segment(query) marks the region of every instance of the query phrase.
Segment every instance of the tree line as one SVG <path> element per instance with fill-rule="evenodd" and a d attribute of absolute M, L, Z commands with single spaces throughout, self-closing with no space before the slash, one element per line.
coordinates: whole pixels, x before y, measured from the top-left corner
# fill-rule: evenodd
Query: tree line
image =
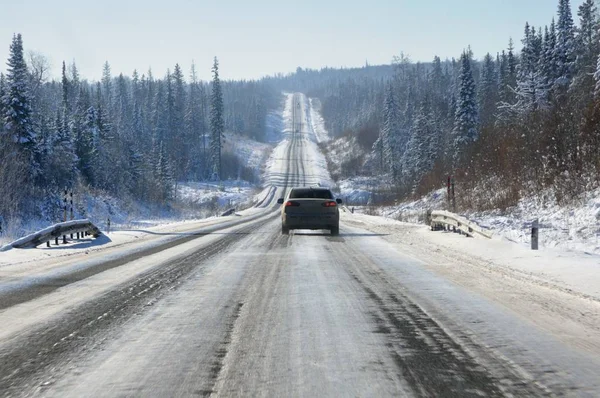
<path fill-rule="evenodd" d="M 12 40 L 6 71 L 0 74 L 0 155 L 2 159 L 0 170 L 0 216 L 8 217 L 40 213 L 45 200 L 56 201 L 65 188 L 84 187 L 89 190 L 98 190 L 119 198 L 134 198 L 156 204 L 167 204 L 174 198 L 176 181 L 191 180 L 220 180 L 235 177 L 233 168 L 223 163 L 223 142 L 226 132 L 242 134 L 257 140 L 264 139 L 266 114 L 279 105 L 281 94 L 264 81 L 220 81 L 218 59 L 214 59 L 211 83 L 198 79 L 196 65 L 192 64 L 187 77 L 178 63 L 161 78 L 156 77 L 150 68 L 145 74 L 134 70 L 130 76 L 113 75 L 109 62 L 104 63 L 100 82 L 90 82 L 81 76 L 74 62 L 68 65 L 63 61 L 60 80 L 49 80 L 49 63 L 42 54 L 25 53 L 21 34 L 15 34 Z"/>
<path fill-rule="evenodd" d="M 510 39 L 506 49 L 494 54 L 488 53 L 480 60 L 475 60 L 471 48 L 467 47 L 458 59 L 442 60 L 436 56 L 431 63 L 414 63 L 404 54 L 394 58 L 392 70 L 368 66 L 355 70 L 312 72 L 320 76 L 319 84 L 306 87 L 321 99 L 323 116 L 333 136 L 356 135 L 371 154 L 362 160 L 364 174 L 385 175 L 399 197 L 423 194 L 439 187 L 448 175 L 454 175 L 462 192 L 477 192 L 477 195 L 461 195 L 463 205 L 478 208 L 492 208 L 513 205 L 522 196 L 549 189 L 557 200 L 569 200 L 588 190 L 600 185 L 600 25 L 594 0 L 585 0 L 577 12 L 579 23 L 574 22 L 569 0 L 559 0 L 557 16 L 547 26 L 535 27 L 526 23 L 520 48 Z M 281 85 L 296 85 L 302 76 L 281 78 Z"/>

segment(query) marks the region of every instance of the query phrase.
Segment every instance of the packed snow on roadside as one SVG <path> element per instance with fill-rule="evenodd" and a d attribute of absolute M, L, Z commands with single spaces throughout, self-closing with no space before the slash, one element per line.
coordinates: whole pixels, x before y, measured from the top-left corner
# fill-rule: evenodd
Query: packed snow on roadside
<path fill-rule="evenodd" d="M 483 269 L 499 267 L 520 279 L 533 280 L 544 285 L 552 285 L 563 291 L 591 297 L 600 302 L 600 257 L 579 251 L 570 250 L 563 247 L 545 248 L 535 251 L 531 250 L 525 245 L 498 237 L 491 239 L 474 239 L 450 232 L 432 231 L 428 226 L 398 221 L 387 217 L 345 212 L 341 214 L 344 221 L 383 235 L 386 239 L 409 247 L 417 253 L 430 253 L 447 258 L 447 264 L 454 264 L 459 268 L 462 261 L 472 261 Z"/>
<path fill-rule="evenodd" d="M 307 114 L 309 119 L 308 123 L 312 130 L 315 136 L 318 143 L 330 141 L 330 137 L 328 132 L 325 127 L 325 123 L 323 118 L 321 115 L 321 101 L 317 98 L 308 98 L 310 111 Z"/>
<path fill-rule="evenodd" d="M 499 210 L 475 213 L 466 213 L 469 218 L 490 229 L 509 240 L 525 245 L 530 245 L 531 227 L 533 220 L 539 219 L 539 242 L 541 248 L 556 248 L 589 253 L 600 254 L 600 188 L 586 194 L 583 198 L 569 205 L 558 205 L 551 194 L 544 197 L 530 197 L 521 200 L 518 205 L 505 211 Z"/>
<path fill-rule="evenodd" d="M 494 232 L 494 238 L 508 240 L 526 248 L 531 245 L 531 231 L 532 223 L 535 219 L 539 219 L 539 243 L 540 249 L 554 248 L 563 250 L 593 254 L 600 254 L 600 188 L 589 193 L 580 200 L 568 205 L 558 205 L 550 194 L 543 197 L 530 197 L 521 200 L 517 206 L 504 210 L 497 210 L 481 212 L 467 211 L 459 214 Z M 357 212 L 379 215 L 396 220 L 417 223 L 423 223 L 424 215 L 428 210 L 449 210 L 447 202 L 446 189 L 441 188 L 417 200 L 409 201 L 393 206 L 387 206 L 371 208 L 367 206 L 357 207 Z M 357 189 L 354 185 L 345 186 L 341 191 L 350 192 Z"/>
<path fill-rule="evenodd" d="M 234 208 L 239 209 L 252 206 L 253 198 L 260 191 L 257 187 L 245 181 L 235 180 L 229 180 L 220 182 L 190 182 L 178 184 L 178 188 L 177 193 L 179 201 L 194 206 L 203 206 L 216 213 L 220 209 Z"/>

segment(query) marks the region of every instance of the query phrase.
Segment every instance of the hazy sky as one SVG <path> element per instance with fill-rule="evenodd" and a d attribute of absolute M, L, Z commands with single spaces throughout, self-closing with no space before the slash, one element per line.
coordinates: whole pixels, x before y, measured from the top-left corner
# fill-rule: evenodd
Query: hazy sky
<path fill-rule="evenodd" d="M 0 0 L 0 71 L 4 71 L 10 43 L 13 33 L 22 33 L 26 50 L 34 50 L 44 54 L 51 60 L 55 77 L 59 74 L 62 61 L 75 61 L 83 77 L 94 80 L 100 78 L 103 61 L 109 61 L 113 74 L 123 73 L 129 76 L 135 68 L 144 73 L 151 66 L 155 76 L 161 76 L 178 62 L 188 74 L 190 63 L 195 60 L 201 79 L 209 78 L 213 55 L 218 56 L 221 64 L 221 76 L 226 79 L 257 78 L 268 74 L 292 72 L 297 66 L 314 68 L 364 65 L 366 59 L 371 64 L 389 63 L 393 56 L 403 52 L 409 54 L 412 60 L 430 61 L 435 54 L 444 58 L 458 55 L 469 43 L 478 59 L 488 51 L 494 53 L 505 48 L 511 35 L 519 49 L 525 20 L 536 26 L 548 24 L 556 13 L 558 0 L 307 0 L 294 1 L 256 0 L 245 1 L 223 0 L 91 0 Z M 577 9 L 584 0 L 572 0 L 574 20 L 578 22 Z"/>

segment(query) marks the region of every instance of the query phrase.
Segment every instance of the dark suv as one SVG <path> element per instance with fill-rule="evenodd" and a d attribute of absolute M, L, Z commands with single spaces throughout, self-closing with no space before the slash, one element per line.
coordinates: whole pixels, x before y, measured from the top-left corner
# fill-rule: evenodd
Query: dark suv
<path fill-rule="evenodd" d="M 281 211 L 282 221 L 282 234 L 289 234 L 289 230 L 294 229 L 329 229 L 332 235 L 339 235 L 339 215 L 338 204 L 342 203 L 342 199 L 335 199 L 331 191 L 326 188 L 310 188 L 303 187 L 299 188 L 291 188 L 286 198 L 282 198 L 278 200 L 278 204 L 283 204 Z"/>

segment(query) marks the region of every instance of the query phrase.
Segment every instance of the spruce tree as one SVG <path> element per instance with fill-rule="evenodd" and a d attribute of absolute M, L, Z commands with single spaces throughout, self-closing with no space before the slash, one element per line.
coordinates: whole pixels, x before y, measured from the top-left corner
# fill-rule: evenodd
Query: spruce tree
<path fill-rule="evenodd" d="M 23 45 L 21 33 L 13 36 L 12 43 L 10 47 L 10 55 L 7 64 L 7 71 L 4 92 L 2 99 L 3 107 L 3 129 L 9 137 L 11 141 L 15 142 L 23 152 L 30 163 L 30 168 L 29 172 L 30 176 L 36 176 L 39 171 L 39 154 L 36 140 L 36 136 L 33 130 L 31 101 L 29 87 L 30 81 L 26 63 L 24 57 Z"/>
<path fill-rule="evenodd" d="M 4 111 L 4 103 L 3 99 L 6 93 L 6 81 L 4 73 L 0 73 L 0 124 L 3 124 L 2 119 L 3 121 Z"/>
<path fill-rule="evenodd" d="M 536 29 L 531 27 L 526 22 L 523 42 L 523 48 L 521 52 L 521 60 L 518 72 L 517 95 L 517 103 L 512 107 L 517 113 L 523 115 L 527 113 L 538 109 L 546 104 L 547 96 L 547 92 L 541 65 L 543 59 L 542 54 L 542 41 L 541 30 L 536 33 Z"/>
<path fill-rule="evenodd" d="M 211 106 L 210 115 L 211 137 L 210 150 L 211 148 L 211 162 L 213 177 L 218 180 L 222 180 L 221 167 L 222 141 L 224 137 L 224 112 L 223 97 L 220 79 L 219 78 L 219 65 L 217 57 L 214 57 L 214 61 L 212 69 L 213 76 L 212 85 Z"/>
<path fill-rule="evenodd" d="M 110 65 L 107 60 L 103 65 L 102 76 L 101 81 L 102 85 L 103 101 L 105 105 L 106 109 L 106 113 L 110 115 L 112 114 L 113 100 L 113 89 L 112 82 L 111 69 Z"/>
<path fill-rule="evenodd" d="M 195 64 L 192 62 L 190 74 L 189 94 L 186 108 L 185 119 L 186 129 L 189 139 L 187 143 L 191 148 L 190 163 L 191 172 L 195 175 L 196 179 L 202 174 L 205 160 L 203 150 L 204 130 L 203 125 L 204 123 L 203 106 L 201 86 L 198 80 Z"/>
<path fill-rule="evenodd" d="M 66 71 L 66 65 L 63 60 L 62 67 L 61 83 L 62 85 L 62 104 L 63 112 L 70 113 L 70 86 Z"/>
<path fill-rule="evenodd" d="M 177 178 L 187 177 L 190 153 L 190 141 L 185 124 L 185 118 L 186 94 L 184 77 L 180 66 L 176 63 L 172 77 L 173 83 L 173 135 L 175 143 L 175 148 L 177 155 L 175 159 L 176 171 Z"/>
<path fill-rule="evenodd" d="M 556 25 L 553 18 L 550 27 L 545 29 L 545 37 L 544 37 L 540 68 L 544 81 L 544 90 L 552 90 L 554 83 L 558 78 L 559 71 L 556 56 L 556 48 L 557 42 Z"/>
<path fill-rule="evenodd" d="M 577 35 L 575 39 L 576 58 L 575 63 L 575 76 L 571 87 L 577 92 L 573 94 L 580 96 L 580 102 L 582 105 L 588 102 L 594 90 L 593 77 L 596 67 L 596 63 L 597 57 L 600 52 L 600 45 L 599 24 L 596 7 L 593 0 L 586 0 L 579 8 L 578 14 L 580 21 Z"/>
<path fill-rule="evenodd" d="M 575 38 L 575 31 L 570 4 L 570 0 L 559 0 L 557 30 L 556 58 L 557 66 L 557 78 L 554 85 L 557 89 L 563 92 L 570 84 L 572 80 L 574 72 L 574 65 L 576 53 L 574 38 Z"/>
<path fill-rule="evenodd" d="M 382 119 L 382 126 L 380 134 L 382 161 L 385 171 L 391 172 L 393 180 L 397 178 L 399 174 L 398 166 L 399 146 L 400 124 L 397 100 L 392 85 L 388 84 L 384 103 Z"/>
<path fill-rule="evenodd" d="M 476 89 L 471 66 L 471 60 L 466 50 L 462 55 L 460 61 L 461 66 L 458 84 L 457 103 L 456 108 L 454 128 L 452 133 L 453 137 L 453 154 L 454 166 L 456 167 L 465 147 L 469 144 L 477 140 L 479 133 L 479 117 L 476 98 Z"/>
<path fill-rule="evenodd" d="M 412 135 L 407 145 L 407 149 L 403 159 L 404 162 L 403 171 L 407 183 L 411 184 L 413 192 L 422 176 L 432 168 L 437 154 L 438 144 L 437 135 L 434 126 L 433 118 L 431 114 L 431 106 L 427 97 L 425 97 L 416 112 L 412 129 Z"/>
<path fill-rule="evenodd" d="M 480 117 L 482 126 L 490 126 L 493 124 L 495 115 L 496 105 L 498 101 L 498 88 L 497 84 L 498 80 L 496 72 L 496 66 L 492 57 L 488 52 L 483 61 L 478 96 L 478 100 L 480 112 Z"/>

